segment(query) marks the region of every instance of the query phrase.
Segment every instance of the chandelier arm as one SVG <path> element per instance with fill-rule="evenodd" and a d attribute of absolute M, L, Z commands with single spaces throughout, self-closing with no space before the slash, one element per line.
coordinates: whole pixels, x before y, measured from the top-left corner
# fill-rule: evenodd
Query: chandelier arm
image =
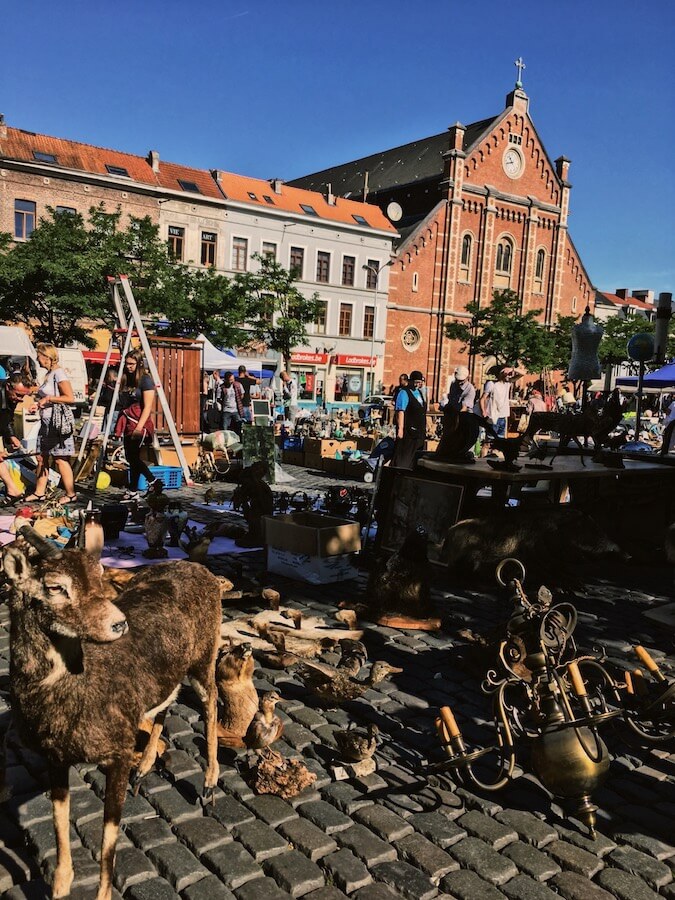
<path fill-rule="evenodd" d="M 465 772 L 475 786 L 487 791 L 496 791 L 501 789 L 512 779 L 516 761 L 515 749 L 512 732 L 504 704 L 504 693 L 510 682 L 506 681 L 499 686 L 493 701 L 495 709 L 495 725 L 497 744 L 494 749 L 499 751 L 500 759 L 500 770 L 501 774 L 496 781 L 486 783 L 476 776 L 471 765 L 467 764 L 465 768 Z"/>
<path fill-rule="evenodd" d="M 597 728 L 592 721 L 586 726 L 594 738 L 595 748 L 589 748 L 581 729 L 575 722 L 576 719 L 571 708 L 567 694 L 567 689 L 563 680 L 557 671 L 552 670 L 552 674 L 560 692 L 560 695 L 566 710 L 570 715 L 569 721 L 569 727 L 574 728 L 576 737 L 586 756 L 594 763 L 599 763 L 604 753 L 604 748 L 597 732 Z M 589 713 L 590 709 L 585 711 Z"/>

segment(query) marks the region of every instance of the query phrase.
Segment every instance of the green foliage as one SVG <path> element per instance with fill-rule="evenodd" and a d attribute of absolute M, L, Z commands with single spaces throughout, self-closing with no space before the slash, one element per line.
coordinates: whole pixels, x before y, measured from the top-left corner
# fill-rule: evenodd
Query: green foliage
<path fill-rule="evenodd" d="M 160 239 L 159 228 L 148 216 L 140 218 L 130 217 L 127 227 L 122 228 L 122 211 L 108 212 L 101 206 L 92 208 L 86 221 L 80 214 L 57 213 L 49 208 L 49 217 L 41 220 L 28 241 L 12 244 L 11 235 L 0 235 L 0 307 L 3 322 L 22 322 L 31 328 L 35 338 L 63 346 L 73 340 L 89 347 L 96 345 L 90 334 L 91 324 L 111 327 L 115 321 L 106 276 L 128 275 L 141 314 L 149 319 L 164 317 L 171 323 L 167 333 L 194 336 L 202 330 L 222 345 L 240 343 L 243 333 L 240 323 L 246 320 L 243 310 L 230 295 L 230 281 L 210 270 L 193 270 L 172 260 L 165 242 Z"/>
<path fill-rule="evenodd" d="M 287 270 L 269 255 L 253 254 L 253 258 L 261 264 L 258 272 L 249 272 L 236 276 L 231 285 L 230 297 L 236 308 L 247 311 L 247 323 L 254 338 L 273 350 L 281 353 L 285 367 L 289 368 L 291 351 L 295 346 L 308 344 L 306 325 L 316 320 L 320 307 L 319 295 L 315 293 L 308 299 L 295 285 L 296 273 Z"/>
<path fill-rule="evenodd" d="M 494 291 L 492 302 L 481 308 L 475 300 L 465 307 L 471 319 L 446 323 L 445 332 L 448 337 L 462 343 L 462 352 L 468 351 L 470 355 L 484 357 L 494 356 L 498 365 L 519 363 L 528 373 L 539 373 L 545 368 L 565 368 L 569 360 L 571 339 L 569 330 L 574 321 L 573 317 L 559 318 L 557 325 L 550 331 L 538 321 L 542 310 L 533 310 L 523 313 L 521 300 L 516 292 L 510 290 Z"/>
<path fill-rule="evenodd" d="M 605 331 L 599 349 L 599 357 L 603 365 L 618 365 L 625 362 L 630 362 L 627 351 L 627 344 L 634 335 L 641 333 L 653 334 L 655 330 L 655 322 L 651 322 L 639 315 L 632 315 L 625 317 L 620 314 L 609 318 L 603 325 Z M 675 358 L 675 319 L 671 319 L 669 324 L 668 341 L 666 356 L 667 360 Z"/>

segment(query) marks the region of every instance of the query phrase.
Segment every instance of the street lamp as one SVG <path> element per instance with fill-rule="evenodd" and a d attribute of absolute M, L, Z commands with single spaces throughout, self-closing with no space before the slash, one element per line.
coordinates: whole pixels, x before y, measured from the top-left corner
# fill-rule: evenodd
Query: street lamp
<path fill-rule="evenodd" d="M 370 394 L 374 395 L 374 365 L 373 361 L 374 355 L 374 346 L 376 330 L 377 316 L 377 304 L 379 281 L 379 275 L 383 269 L 393 264 L 393 260 L 388 260 L 378 267 L 371 264 L 364 264 L 362 268 L 373 273 L 375 281 L 374 295 L 373 314 L 370 355 Z"/>

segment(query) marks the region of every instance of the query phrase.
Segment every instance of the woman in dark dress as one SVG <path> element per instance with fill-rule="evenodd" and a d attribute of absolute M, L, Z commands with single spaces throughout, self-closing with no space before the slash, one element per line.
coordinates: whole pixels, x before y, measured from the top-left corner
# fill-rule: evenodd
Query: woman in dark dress
<path fill-rule="evenodd" d="M 127 419 L 127 425 L 124 431 L 123 439 L 125 455 L 129 469 L 129 488 L 124 496 L 124 500 L 133 500 L 138 498 L 138 483 L 140 475 L 144 475 L 150 486 L 155 480 L 148 466 L 140 457 L 141 448 L 149 439 L 147 424 L 154 407 L 156 395 L 155 385 L 147 371 L 144 355 L 141 350 L 134 350 L 127 355 L 124 364 L 124 371 L 121 379 L 119 401 L 120 411 Z"/>

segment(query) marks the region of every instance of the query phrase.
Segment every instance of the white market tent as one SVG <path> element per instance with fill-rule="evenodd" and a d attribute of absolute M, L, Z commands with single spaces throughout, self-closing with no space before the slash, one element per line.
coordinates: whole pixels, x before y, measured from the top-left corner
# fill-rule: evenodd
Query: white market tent
<path fill-rule="evenodd" d="M 196 340 L 203 343 L 203 367 L 205 371 L 222 370 L 230 370 L 236 375 L 239 365 L 245 366 L 248 372 L 257 377 L 266 378 L 273 378 L 276 365 L 275 361 L 254 359 L 255 358 L 239 358 L 225 351 L 219 349 L 201 333 Z"/>

